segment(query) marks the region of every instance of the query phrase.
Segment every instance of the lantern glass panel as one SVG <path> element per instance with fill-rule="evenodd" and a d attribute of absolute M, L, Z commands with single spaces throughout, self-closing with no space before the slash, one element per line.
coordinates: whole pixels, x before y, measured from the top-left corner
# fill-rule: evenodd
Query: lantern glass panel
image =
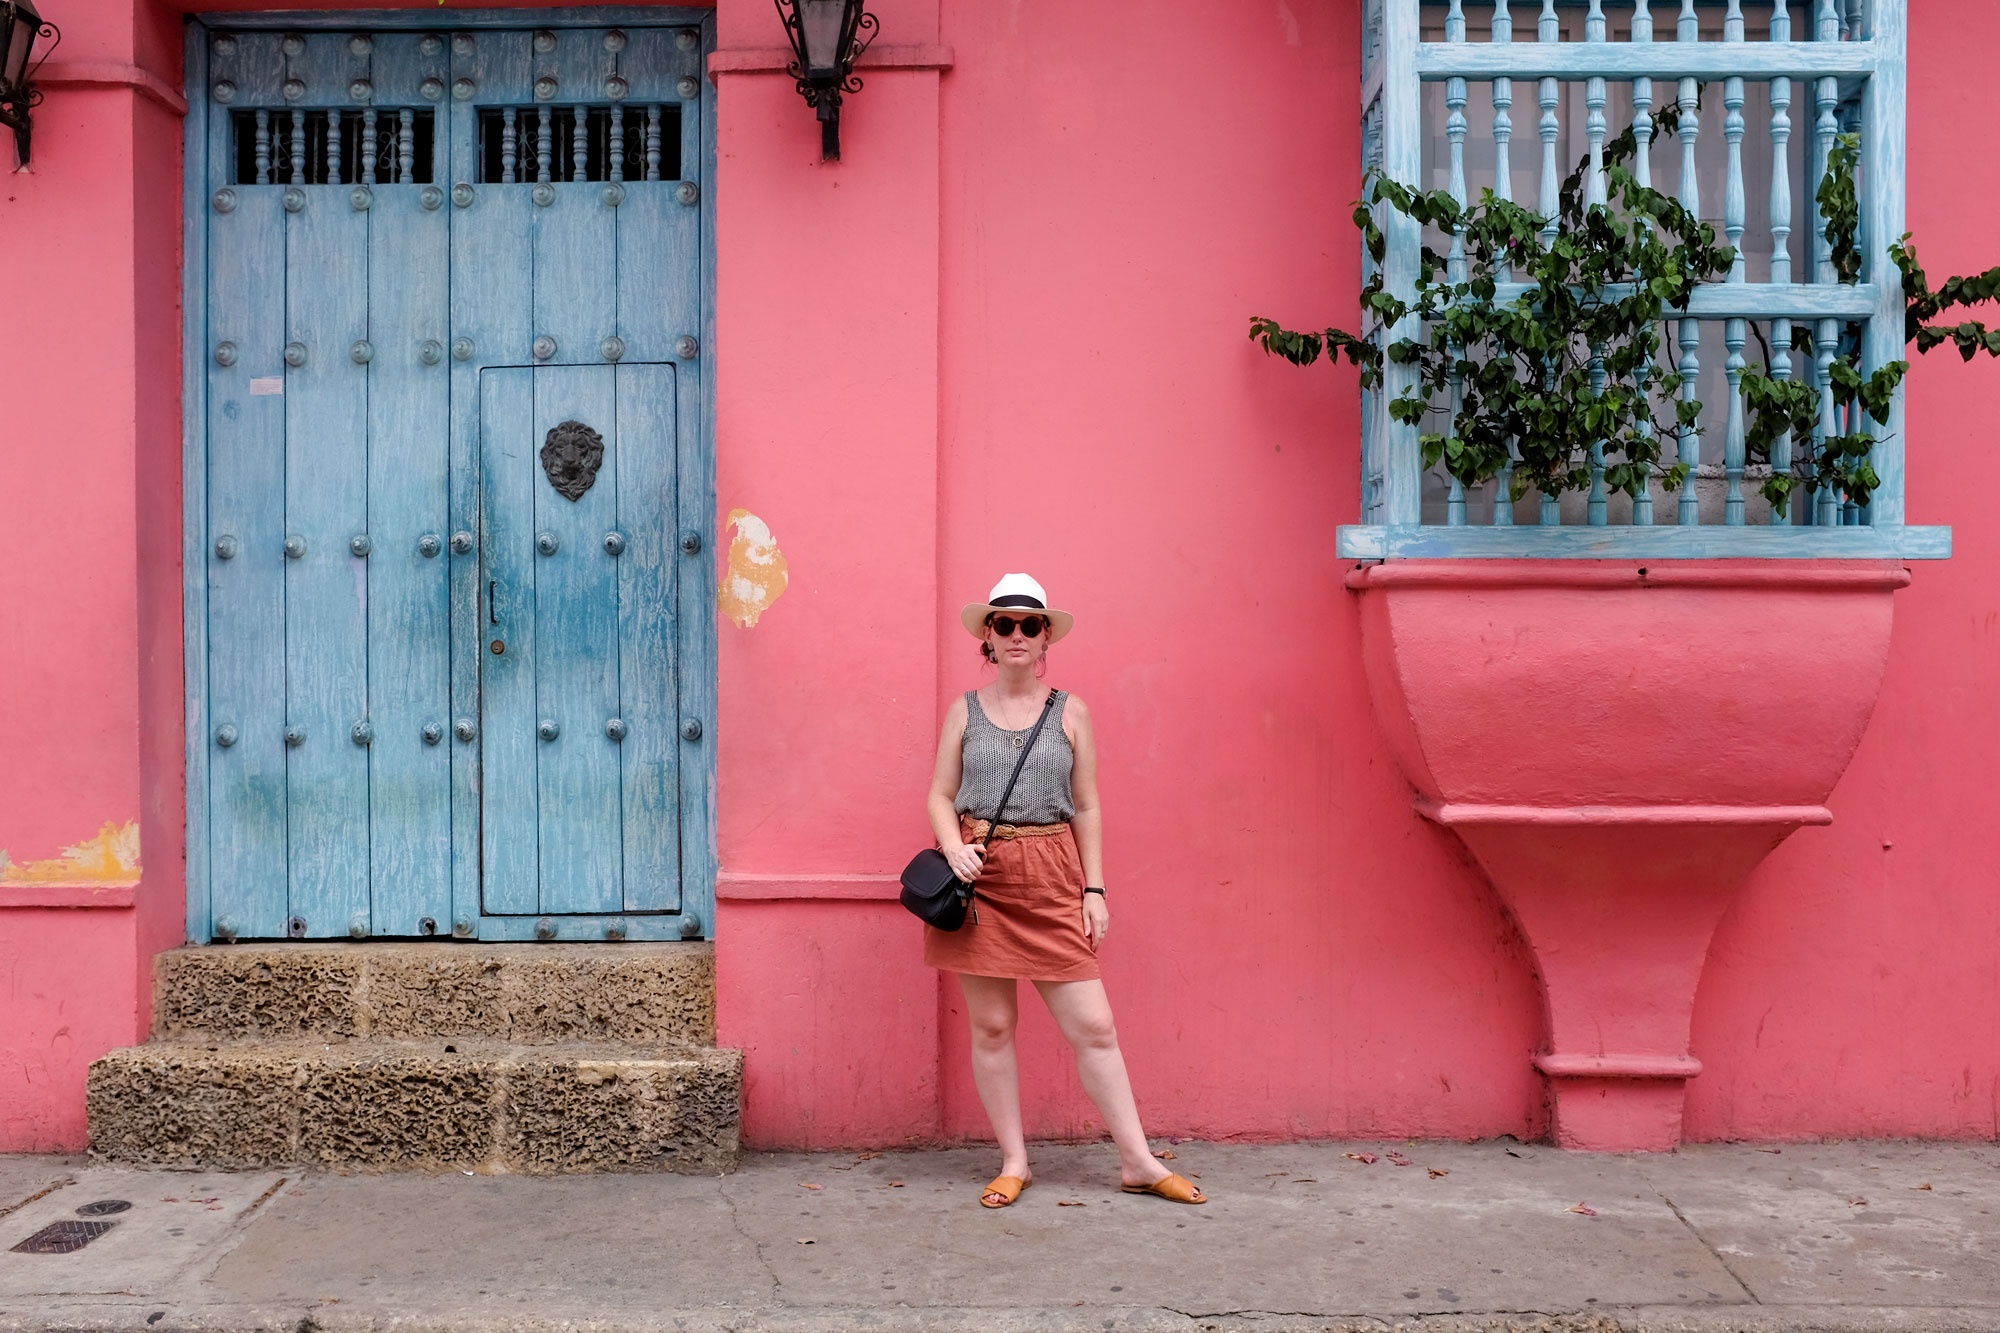
<path fill-rule="evenodd" d="M 39 16 L 27 5 L 10 6 L 4 12 L 7 23 L 7 30 L 4 35 L 4 64 L 0 64 L 0 78 L 11 87 L 17 87 L 24 81 L 32 47 L 40 24 Z"/>
<path fill-rule="evenodd" d="M 816 73 L 829 74 L 838 68 L 840 53 L 839 49 L 847 0 L 801 0 L 799 11 L 808 74 Z"/>

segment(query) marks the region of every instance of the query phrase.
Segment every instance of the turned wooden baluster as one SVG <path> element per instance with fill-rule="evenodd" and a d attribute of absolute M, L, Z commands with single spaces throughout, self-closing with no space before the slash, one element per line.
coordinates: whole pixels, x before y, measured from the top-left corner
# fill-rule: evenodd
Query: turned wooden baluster
<path fill-rule="evenodd" d="M 536 107 L 537 117 L 536 144 L 536 183 L 550 183 L 553 149 L 553 118 L 552 109 L 546 106 Z"/>
<path fill-rule="evenodd" d="M 661 179 L 661 130 L 662 110 L 659 104 L 649 105 L 645 139 L 645 180 L 656 181 Z"/>
<path fill-rule="evenodd" d="M 624 134 L 622 112 L 622 104 L 614 104 L 610 111 L 610 121 L 607 145 L 608 153 L 608 180 L 621 183 L 624 179 Z"/>
<path fill-rule="evenodd" d="M 501 176 L 502 183 L 517 183 L 517 173 L 519 162 L 519 134 L 517 109 L 511 106 L 504 109 L 502 115 L 502 153 Z"/>
<path fill-rule="evenodd" d="M 588 107 L 580 104 L 573 107 L 572 146 L 572 181 L 587 181 L 588 137 Z"/>
<path fill-rule="evenodd" d="M 1700 196 L 1696 160 L 1699 125 L 1695 109 L 1700 94 L 1697 79 L 1682 78 L 1679 88 L 1679 136 L 1682 147 L 1680 201 L 1690 214 L 1700 217 Z M 1695 477 L 1699 461 L 1699 436 L 1693 424 L 1679 430 L 1678 462 L 1687 469 L 1679 497 L 1678 520 L 1681 525 L 1699 525 L 1700 519 Z M 1680 396 L 1686 401 L 1695 401 L 1699 364 L 1700 321 L 1686 317 L 1678 322 L 1678 340 L 1681 351 L 1679 369 L 1684 378 Z M 1678 20 L 1677 41 L 1699 42 L 1699 23 L 1695 0 L 1682 0 L 1682 10 Z"/>
<path fill-rule="evenodd" d="M 343 112 L 336 109 L 328 112 L 327 149 L 327 168 L 325 184 L 343 184 L 342 140 Z"/>
<path fill-rule="evenodd" d="M 1557 159 L 1556 142 L 1560 128 L 1557 110 L 1560 94 L 1559 80 L 1544 77 L 1539 83 L 1539 102 L 1541 109 L 1539 132 L 1542 143 L 1541 178 L 1538 209 L 1545 221 L 1540 235 L 1544 246 L 1553 244 L 1558 231 L 1561 174 Z M 1538 40 L 1543 43 L 1557 43 L 1560 39 L 1560 28 L 1554 0 L 1543 0 L 1543 8 L 1538 20 Z M 1560 525 L 1559 501 L 1555 495 L 1545 494 L 1541 496 L 1538 520 L 1541 525 Z"/>
<path fill-rule="evenodd" d="M 379 160 L 377 113 L 372 107 L 362 111 L 362 124 L 357 163 L 358 173 L 364 184 L 371 185 L 377 183 Z"/>
<path fill-rule="evenodd" d="M 1724 459 L 1726 482 L 1725 525 L 1743 525 L 1745 512 L 1742 482 L 1745 466 L 1745 424 L 1741 380 L 1746 364 L 1743 352 L 1747 337 L 1747 320 L 1733 317 L 1725 322 L 1727 406 Z M 1739 284 L 1747 280 L 1747 263 L 1742 247 L 1747 209 L 1741 146 L 1746 127 L 1744 115 L 1745 81 L 1741 75 L 1725 78 L 1725 136 L 1727 147 L 1724 219 L 1725 234 L 1736 254 L 1726 281 Z M 1735 44 L 1743 44 L 1746 34 L 1741 0 L 1727 0 L 1723 40 Z"/>
<path fill-rule="evenodd" d="M 1512 201 L 1510 150 L 1512 124 L 1510 112 L 1513 100 L 1511 78 L 1495 78 L 1491 85 L 1495 155 L 1494 192 L 1497 198 Z M 1492 523 L 1497 526 L 1512 526 L 1514 521 L 1511 487 L 1513 444 L 1509 443 L 1510 460 L 1498 472 L 1493 502 Z M 1508 0 L 1494 0 L 1490 31 L 1491 41 L 1496 44 L 1512 44 L 1512 23 Z M 1498 280 L 1512 281 L 1512 268 L 1503 257 L 1498 266 Z"/>
<path fill-rule="evenodd" d="M 1467 98 L 1467 80 L 1456 76 L 1446 81 L 1447 133 L 1449 144 L 1449 193 L 1462 209 L 1467 201 L 1464 165 L 1464 142 L 1469 127 L 1464 111 Z M 1462 227 L 1454 227 L 1447 257 L 1447 278 L 1453 284 L 1464 282 L 1467 275 L 1466 253 Z M 1448 472 L 1447 525 L 1462 526 L 1466 521 L 1466 498 L 1462 481 Z M 1450 0 L 1445 26 L 1446 43 L 1464 44 L 1466 32 L 1461 0 Z M 1455 365 L 1449 377 L 1451 421 L 1446 427 L 1447 435 L 1455 431 L 1457 412 L 1462 398 L 1462 380 L 1455 367 L 1461 348 L 1447 347 Z"/>
<path fill-rule="evenodd" d="M 1654 127 L 1651 111 L 1654 96 L 1652 78 L 1641 76 L 1633 79 L 1634 177 L 1640 186 L 1651 188 L 1650 142 Z M 1636 0 L 1631 29 L 1631 41 L 1636 44 L 1650 44 L 1653 39 L 1653 22 L 1649 8 L 1650 0 Z M 1649 477 L 1642 481 L 1640 490 L 1633 500 L 1632 523 L 1636 525 L 1651 525 L 1653 521 L 1653 501 Z M 1638 391 L 1650 398 L 1651 362 L 1638 370 Z M 1641 419 L 1635 429 L 1643 438 L 1651 439 L 1654 433 L 1650 422 Z"/>
<path fill-rule="evenodd" d="M 399 183 L 409 183 L 413 182 L 414 154 L 414 111 L 405 108 L 399 115 L 397 158 Z"/>
<path fill-rule="evenodd" d="M 1815 89 L 1816 111 L 1812 182 L 1814 191 L 1815 283 L 1832 285 L 1837 281 L 1832 258 L 1832 245 L 1826 234 L 1826 217 L 1817 200 L 1818 183 L 1823 179 L 1837 132 L 1838 80 L 1830 76 L 1819 80 Z M 1841 433 L 1837 423 L 1831 372 L 1840 325 L 1834 319 L 1821 319 L 1816 344 L 1816 368 L 1821 396 L 1820 420 L 1815 435 L 1823 459 L 1824 441 Z M 1840 522 L 1838 489 L 1823 483 L 1815 489 L 1815 524 L 1832 527 Z M 1840 20 L 1836 0 L 1818 0 L 1816 19 L 1816 41 L 1831 42 L 1840 40 Z"/>
<path fill-rule="evenodd" d="M 1770 215 L 1772 246 L 1769 282 L 1774 285 L 1788 285 L 1792 282 L 1789 248 L 1792 208 L 1789 156 L 1791 81 L 1787 76 L 1774 77 L 1770 84 L 1772 160 Z M 1792 320 L 1780 317 L 1771 320 L 1771 378 L 1782 382 L 1793 378 L 1792 345 Z M 1775 43 L 1791 41 L 1789 0 L 1773 0 L 1768 39 Z M 1791 472 L 1793 439 L 1788 429 L 1773 442 L 1770 461 L 1774 476 L 1781 476 Z M 1788 517 L 1780 518 L 1774 508 L 1769 519 L 1774 526 L 1796 522 L 1797 504 L 1788 505 Z"/>
<path fill-rule="evenodd" d="M 255 131 L 254 148 L 255 183 L 261 185 L 270 184 L 271 164 L 271 135 L 268 109 L 258 109 L 254 114 Z"/>

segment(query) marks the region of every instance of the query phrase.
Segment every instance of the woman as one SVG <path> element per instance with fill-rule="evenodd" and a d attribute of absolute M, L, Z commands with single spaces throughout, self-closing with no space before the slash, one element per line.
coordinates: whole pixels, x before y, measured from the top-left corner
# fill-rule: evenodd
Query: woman
<path fill-rule="evenodd" d="M 956 933 L 925 926 L 925 963 L 959 975 L 970 1019 L 973 1077 L 1002 1151 L 1001 1171 L 980 1196 L 986 1208 L 1008 1207 L 1032 1182 L 1023 1134 L 1015 1043 L 1018 1014 L 1017 979 L 1032 981 L 1077 1056 L 1080 1079 L 1109 1129 L 1120 1155 L 1122 1189 L 1185 1203 L 1207 1202 L 1200 1189 L 1155 1158 L 1143 1133 L 1096 958 L 1111 922 L 1105 896 L 1095 748 L 1089 713 L 1081 700 L 1039 682 L 1048 648 L 1072 629 L 1072 615 L 1048 608 L 1042 586 L 1026 574 L 1007 574 L 985 602 L 964 607 L 961 620 L 999 676 L 951 703 L 944 721 L 927 808 L 938 845 L 960 879 L 975 884 L 974 915 Z M 989 846 L 981 846 L 1023 749 L 1028 755 Z"/>

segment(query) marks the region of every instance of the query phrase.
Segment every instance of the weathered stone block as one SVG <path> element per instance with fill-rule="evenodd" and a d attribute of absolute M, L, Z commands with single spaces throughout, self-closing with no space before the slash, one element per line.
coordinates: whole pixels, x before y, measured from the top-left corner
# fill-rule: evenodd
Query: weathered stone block
<path fill-rule="evenodd" d="M 87 1081 L 87 1110 L 92 1153 L 103 1159 L 167 1167 L 233 1169 L 261 1167 L 293 1161 L 298 1101 L 296 1051 L 244 1043 L 222 1050 L 175 1042 L 112 1051 L 92 1064 Z"/>
<path fill-rule="evenodd" d="M 552 1048 L 526 1053 L 511 1067 L 502 1142 L 503 1162 L 510 1169 L 537 1174 L 613 1171 L 668 1171 L 717 1175 L 734 1168 L 739 1150 L 741 1053 L 710 1050 L 651 1058 L 616 1052 L 578 1053 Z"/>
<path fill-rule="evenodd" d="M 715 1029 L 714 952 L 708 943 L 683 944 L 563 945 L 525 945 L 505 958 L 513 1039 L 522 1042 L 614 1041 L 644 1045 L 679 1044 L 702 1046 L 713 1044 Z"/>
<path fill-rule="evenodd" d="M 493 1159 L 497 1104 L 503 1090 L 502 1059 L 492 1055 L 447 1052 L 441 1044 L 372 1044 L 333 1049 L 300 1061 L 297 1159 L 308 1163 L 365 1168 L 473 1168 Z"/>
<path fill-rule="evenodd" d="M 356 1001 L 365 954 L 346 945 L 294 944 L 189 947 L 168 951 L 156 960 L 155 1035 L 165 1038 L 196 1037 L 267 1039 L 315 1033 L 336 1037 L 359 1035 L 359 1019 Z"/>
<path fill-rule="evenodd" d="M 430 944 L 376 945 L 365 949 L 365 979 L 360 1002 L 366 1034 L 374 1038 L 418 1041 L 465 1036 L 503 1037 L 509 1031 L 502 964 L 505 957 L 490 947 Z"/>

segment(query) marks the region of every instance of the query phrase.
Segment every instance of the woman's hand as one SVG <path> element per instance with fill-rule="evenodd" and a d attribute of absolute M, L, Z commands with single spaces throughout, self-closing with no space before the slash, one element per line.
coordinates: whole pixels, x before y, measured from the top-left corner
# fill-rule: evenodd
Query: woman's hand
<path fill-rule="evenodd" d="M 953 847 L 940 848 L 954 874 L 963 882 L 972 883 L 977 879 L 983 868 L 984 846 L 962 842 Z"/>
<path fill-rule="evenodd" d="M 1094 949 L 1101 946 L 1108 932 L 1110 917 L 1104 894 L 1084 893 L 1083 898 L 1084 928 L 1087 937 L 1092 941 Z"/>

